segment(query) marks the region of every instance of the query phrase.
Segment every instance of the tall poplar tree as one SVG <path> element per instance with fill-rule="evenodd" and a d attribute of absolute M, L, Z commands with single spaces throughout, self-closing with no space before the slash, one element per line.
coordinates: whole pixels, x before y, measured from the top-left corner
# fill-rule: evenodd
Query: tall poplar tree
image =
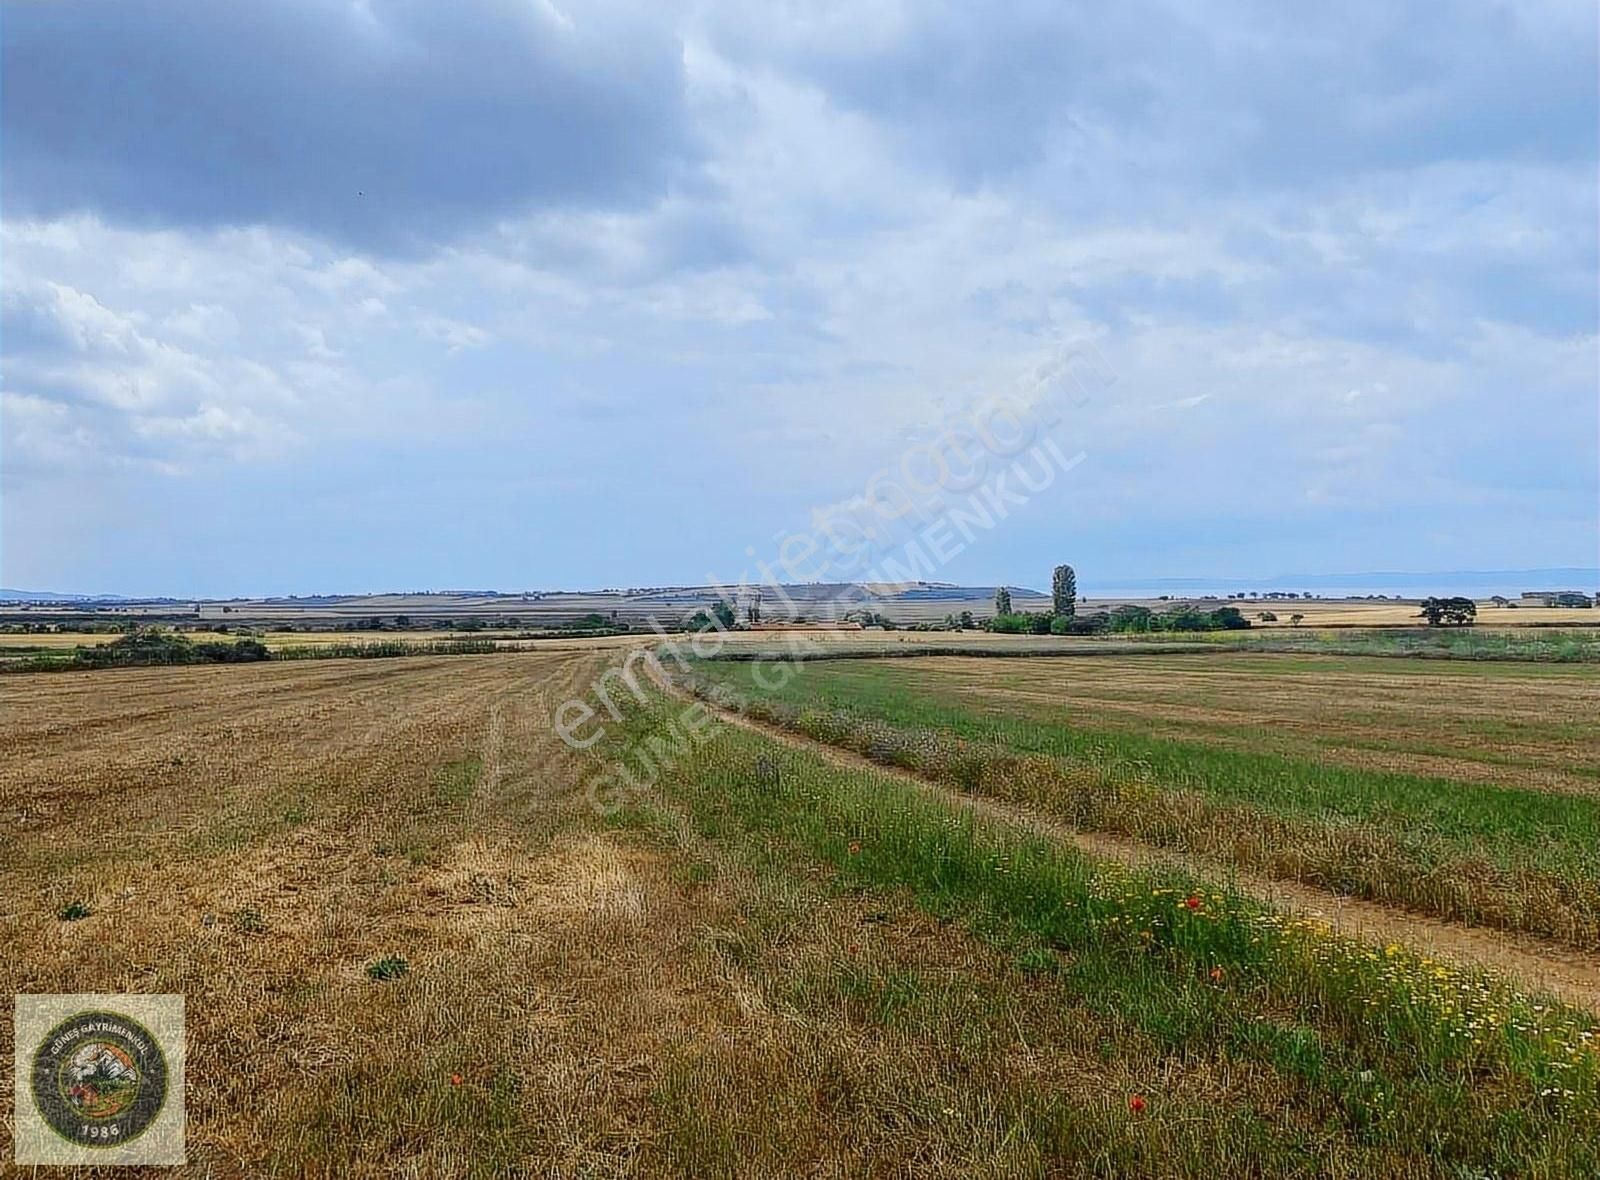
<path fill-rule="evenodd" d="M 1057 616 L 1070 618 L 1075 616 L 1077 593 L 1075 571 L 1071 565 L 1063 564 L 1055 567 L 1052 584 L 1052 592 L 1054 611 Z"/>

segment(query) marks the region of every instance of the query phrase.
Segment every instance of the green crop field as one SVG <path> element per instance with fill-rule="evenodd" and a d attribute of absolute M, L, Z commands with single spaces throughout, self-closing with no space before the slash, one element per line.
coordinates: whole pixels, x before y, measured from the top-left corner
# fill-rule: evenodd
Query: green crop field
<path fill-rule="evenodd" d="M 1589 1119 L 1599 1097 L 1592 1017 L 1520 995 L 1487 976 L 1440 963 L 1393 944 L 1381 947 L 1336 938 L 1318 923 L 1288 917 L 1216 884 L 1174 871 L 1134 870 L 1088 857 L 893 777 L 841 766 L 757 734 L 739 731 L 685 752 L 614 818 L 667 845 L 715 848 L 718 862 L 761 881 L 800 923 L 814 889 L 877 908 L 790 1005 L 797 1019 L 815 1019 L 821 996 L 844 995 L 853 1018 L 886 1029 L 903 1045 L 931 1032 L 938 1042 L 892 1098 L 896 1121 L 927 1128 L 943 1158 L 983 1162 L 988 1175 L 1038 1174 L 1096 1167 L 1106 1174 L 1219 1175 L 1559 1175 L 1600 1165 Z M 763 1079 L 759 1096 L 730 1087 L 687 1159 L 710 1171 L 732 1170 L 735 1143 L 744 1159 L 797 1166 L 814 1125 L 789 1119 L 831 1081 L 805 1073 Z M 938 943 L 974 939 L 1012 963 L 1013 979 L 988 991 L 958 972 L 896 965 L 888 957 L 915 914 L 944 925 Z M 729 947 L 734 963 L 772 979 L 787 963 L 781 924 Z M 631 717 L 627 739 L 648 747 L 671 721 L 661 704 Z M 1032 1023 L 1041 996 L 1054 1008 L 1043 1028 Z M 769 1122 L 754 1113 L 770 1103 L 785 1115 Z"/>
<path fill-rule="evenodd" d="M 1221 652 L 1214 654 L 1015 660 L 942 658 L 800 663 L 779 688 L 761 665 L 707 661 L 699 669 L 707 684 L 747 695 L 756 713 L 807 734 L 966 789 L 1023 802 L 1080 826 L 1216 857 L 1245 868 L 1438 915 L 1533 933 L 1589 950 L 1600 946 L 1600 680 L 1581 667 L 1305 657 Z"/>

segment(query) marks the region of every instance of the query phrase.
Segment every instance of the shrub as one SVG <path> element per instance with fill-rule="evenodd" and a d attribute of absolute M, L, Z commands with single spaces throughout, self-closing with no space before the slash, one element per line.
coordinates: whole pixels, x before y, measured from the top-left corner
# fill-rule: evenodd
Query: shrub
<path fill-rule="evenodd" d="M 1198 632 L 1212 629 L 1210 619 L 1206 615 L 1191 607 L 1182 607 L 1164 613 L 1156 617 L 1152 630 L 1173 632 Z"/>
<path fill-rule="evenodd" d="M 266 660 L 270 654 L 265 644 L 255 638 L 242 638 L 231 643 L 211 641 L 195 645 L 193 652 L 195 662 L 239 663 Z"/>
<path fill-rule="evenodd" d="M 1088 635 L 1103 634 L 1111 629 L 1111 615 L 1105 612 L 1097 612 L 1096 614 L 1082 618 L 1057 615 L 1052 618 L 1050 628 L 1051 633 L 1057 635 Z"/>
<path fill-rule="evenodd" d="M 1157 614 L 1144 607 L 1130 605 L 1117 608 L 1108 619 L 1111 631 L 1136 633 L 1159 632 L 1187 633 L 1220 630 L 1248 629 L 1251 624 L 1237 607 L 1230 606 L 1204 612 L 1192 606 L 1180 606 Z"/>
<path fill-rule="evenodd" d="M 99 647 L 79 648 L 74 657 L 75 666 L 88 668 L 254 662 L 269 659 L 269 652 L 265 645 L 255 638 L 240 638 L 232 642 L 212 641 L 197 644 L 183 635 L 156 628 L 145 628 L 127 634 Z"/>
<path fill-rule="evenodd" d="M 413 642 L 401 640 L 384 640 L 350 643 L 308 644 L 285 647 L 275 654 L 277 660 L 302 660 L 356 658 L 380 658 L 412 656 L 489 654 L 499 650 L 493 639 L 455 639 L 424 642 Z"/>
<path fill-rule="evenodd" d="M 1449 625 L 1464 626 L 1469 625 L 1475 620 L 1476 606 L 1471 599 L 1457 596 L 1448 598 L 1430 597 L 1423 602 L 1418 616 L 1425 618 L 1430 626 Z"/>
<path fill-rule="evenodd" d="M 1050 634 L 1053 615 L 1047 612 L 1015 612 L 997 616 L 988 623 L 988 629 L 992 632 L 1008 634 Z"/>
<path fill-rule="evenodd" d="M 397 955 L 390 955 L 369 964 L 366 969 L 367 976 L 374 981 L 385 982 L 397 979 L 408 973 L 409 965 L 406 959 Z"/>
<path fill-rule="evenodd" d="M 1116 608 L 1110 615 L 1110 630 L 1119 633 L 1143 633 L 1158 629 L 1153 625 L 1154 614 L 1149 608 L 1133 605 L 1127 605 Z"/>
<path fill-rule="evenodd" d="M 1248 629 L 1251 625 L 1249 621 L 1237 607 L 1223 607 L 1210 612 L 1210 617 L 1212 629 L 1223 630 Z"/>
<path fill-rule="evenodd" d="M 988 622 L 988 630 L 995 633 L 1012 634 L 1022 634 L 1027 632 L 1028 627 L 1027 615 L 1012 613 L 999 614 Z"/>

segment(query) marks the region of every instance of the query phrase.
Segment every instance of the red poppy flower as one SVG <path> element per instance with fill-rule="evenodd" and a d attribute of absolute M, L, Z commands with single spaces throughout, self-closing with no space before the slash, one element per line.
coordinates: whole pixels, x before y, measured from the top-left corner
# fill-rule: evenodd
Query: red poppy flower
<path fill-rule="evenodd" d="M 457 1073 L 453 1073 L 450 1077 L 450 1081 L 453 1086 L 461 1086 L 463 1083 L 463 1078 L 461 1074 Z"/>
<path fill-rule="evenodd" d="M 1130 1111 L 1135 1114 L 1142 1114 L 1146 1109 L 1146 1101 L 1142 1095 L 1136 1094 L 1131 1096 L 1128 1102 L 1128 1106 Z"/>
<path fill-rule="evenodd" d="M 1202 904 L 1202 899 L 1197 895 L 1191 895 L 1186 898 L 1182 904 L 1187 908 L 1191 910 L 1198 910 Z"/>

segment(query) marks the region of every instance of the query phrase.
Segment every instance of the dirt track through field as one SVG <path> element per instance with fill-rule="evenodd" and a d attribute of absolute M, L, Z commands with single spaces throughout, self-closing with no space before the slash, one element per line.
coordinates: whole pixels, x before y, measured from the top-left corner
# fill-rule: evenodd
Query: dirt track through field
<path fill-rule="evenodd" d="M 1245 893 L 1273 906 L 1325 921 L 1335 933 L 1379 944 L 1399 943 L 1422 953 L 1510 977 L 1525 987 L 1546 992 L 1572 1005 L 1600 1014 L 1600 958 L 1492 930 L 1452 923 L 1325 891 L 1307 885 L 1244 874 L 1231 866 L 1124 839 L 1078 830 L 1016 806 L 960 792 L 906 770 L 884 766 L 855 753 L 707 703 L 707 707 L 732 724 L 797 748 L 811 751 L 839 765 L 893 777 L 985 817 L 1020 826 L 1047 837 L 1072 844 L 1087 855 L 1135 866 L 1162 865 L 1185 869 L 1204 879 L 1232 881 Z"/>

